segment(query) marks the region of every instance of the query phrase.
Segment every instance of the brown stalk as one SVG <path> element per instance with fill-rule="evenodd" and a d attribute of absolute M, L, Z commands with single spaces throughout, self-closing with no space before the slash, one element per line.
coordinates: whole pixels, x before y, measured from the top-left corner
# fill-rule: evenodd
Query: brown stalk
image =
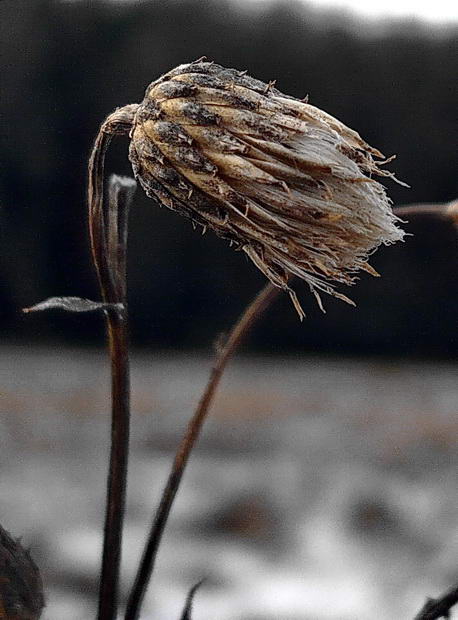
<path fill-rule="evenodd" d="M 252 326 L 272 302 L 279 293 L 279 289 L 268 283 L 258 294 L 251 303 L 244 311 L 232 329 L 225 344 L 218 352 L 207 384 L 202 396 L 177 450 L 173 464 L 157 510 L 128 601 L 124 620 L 137 620 L 147 587 L 153 570 L 159 547 L 173 502 L 180 485 L 190 454 L 197 439 L 214 398 L 215 393 L 228 361 L 234 353 Z"/>
<path fill-rule="evenodd" d="M 458 222 L 458 202 L 440 204 L 434 203 L 428 203 L 408 205 L 394 208 L 394 212 L 398 217 L 424 215 L 432 215 L 440 218 L 452 220 L 456 225 Z"/>
<path fill-rule="evenodd" d="M 128 210 L 136 187 L 135 181 L 114 176 L 110 178 L 108 206 L 104 204 L 103 190 L 104 178 L 104 161 L 106 150 L 114 133 L 125 133 L 126 121 L 117 111 L 103 124 L 95 142 L 89 163 L 89 187 L 88 191 L 89 225 L 92 254 L 104 303 L 111 304 L 105 311 L 111 366 L 111 386 L 112 410 L 110 454 L 101 573 L 99 588 L 98 620 L 114 620 L 117 614 L 122 537 L 127 479 L 130 415 L 130 390 L 128 336 L 128 317 L 126 299 L 126 270 Z"/>
<path fill-rule="evenodd" d="M 119 577 L 127 479 L 130 417 L 130 399 L 127 312 L 110 311 L 106 313 L 112 379 L 111 383 L 112 405 L 111 442 L 104 533 L 101 575 L 99 589 L 98 620 L 113 620 L 116 616 L 118 601 Z"/>

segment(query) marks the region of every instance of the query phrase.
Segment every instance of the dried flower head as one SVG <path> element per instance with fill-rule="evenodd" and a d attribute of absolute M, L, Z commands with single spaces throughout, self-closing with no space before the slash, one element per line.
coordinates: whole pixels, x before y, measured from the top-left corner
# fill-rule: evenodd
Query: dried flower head
<path fill-rule="evenodd" d="M 119 109 L 106 120 L 99 136 L 130 131 L 130 159 L 136 177 L 148 195 L 204 227 L 210 228 L 242 249 L 273 284 L 288 291 L 300 315 L 303 311 L 288 281 L 294 275 L 305 280 L 322 308 L 319 292 L 323 291 L 351 303 L 349 299 L 334 289 L 336 283 L 353 284 L 358 269 L 377 275 L 367 261 L 370 254 L 381 244 L 390 244 L 403 238 L 403 231 L 399 229 L 384 188 L 372 176 L 394 177 L 379 167 L 387 162 L 379 151 L 370 146 L 356 133 L 331 116 L 307 103 L 281 93 L 272 83 L 266 84 L 242 72 L 200 60 L 193 63 L 181 65 L 150 84 L 141 105 L 132 105 Z"/>

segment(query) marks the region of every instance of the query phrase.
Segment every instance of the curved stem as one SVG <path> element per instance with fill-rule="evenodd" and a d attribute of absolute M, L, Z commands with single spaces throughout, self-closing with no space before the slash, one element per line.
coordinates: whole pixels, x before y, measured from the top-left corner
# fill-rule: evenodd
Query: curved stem
<path fill-rule="evenodd" d="M 141 606 L 154 566 L 158 549 L 172 505 L 181 481 L 192 449 L 198 437 L 213 400 L 217 388 L 228 361 L 235 351 L 251 327 L 267 308 L 281 290 L 268 283 L 259 293 L 243 313 L 232 329 L 225 344 L 218 353 L 209 378 L 208 383 L 192 418 L 189 423 L 176 453 L 172 468 L 161 498 L 143 554 L 133 587 L 130 594 L 125 615 L 125 620 L 138 620 Z"/>
<path fill-rule="evenodd" d="M 89 162 L 88 204 L 89 212 L 89 228 L 92 255 L 97 274 L 103 301 L 114 306 L 105 311 L 111 364 L 111 436 L 101 573 L 99 588 L 98 620 L 114 620 L 117 616 L 120 565 L 127 479 L 130 417 L 130 392 L 127 307 L 126 296 L 127 215 L 136 185 L 135 181 L 118 177 L 111 177 L 108 205 L 104 205 L 104 164 L 106 152 L 113 135 L 128 133 L 132 123 L 135 107 L 127 106 L 111 114 L 102 125 L 96 138 Z"/>
<path fill-rule="evenodd" d="M 109 246 L 110 231 L 107 238 L 106 227 L 119 229 L 118 222 L 110 220 L 118 206 L 116 201 L 113 207 L 108 209 L 108 217 L 105 217 L 104 208 L 104 167 L 106 152 L 114 135 L 127 135 L 131 129 L 138 104 L 130 104 L 117 110 L 108 116 L 102 124 L 97 135 L 93 146 L 88 165 L 88 196 L 89 232 L 92 256 L 104 301 L 114 303 L 117 295 L 114 279 L 115 275 L 111 272 L 110 261 L 112 257 Z M 115 182 L 122 185 L 124 181 L 117 176 Z M 121 222 L 121 227 L 126 226 L 126 222 Z M 121 237 L 117 237 L 121 243 Z"/>

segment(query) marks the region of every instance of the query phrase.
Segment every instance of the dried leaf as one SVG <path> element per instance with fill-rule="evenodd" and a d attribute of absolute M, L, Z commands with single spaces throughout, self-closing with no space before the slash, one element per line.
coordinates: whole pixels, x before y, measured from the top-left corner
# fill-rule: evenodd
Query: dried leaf
<path fill-rule="evenodd" d="M 53 297 L 27 308 L 22 309 L 24 313 L 28 313 L 56 309 L 60 309 L 69 312 L 75 312 L 80 313 L 112 309 L 123 310 L 123 304 L 112 304 L 92 301 L 88 299 L 71 296 L 67 297 Z"/>

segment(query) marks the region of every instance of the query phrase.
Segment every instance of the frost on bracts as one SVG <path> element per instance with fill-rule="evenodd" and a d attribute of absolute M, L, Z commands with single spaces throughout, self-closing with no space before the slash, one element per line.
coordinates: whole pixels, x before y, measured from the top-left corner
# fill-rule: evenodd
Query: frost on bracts
<path fill-rule="evenodd" d="M 283 94 L 272 85 L 249 77 L 246 72 L 224 68 L 211 62 L 198 61 L 179 66 L 149 85 L 142 103 L 119 109 L 106 121 L 107 132 L 130 125 L 130 159 L 136 177 L 148 195 L 204 227 L 211 229 L 243 250 L 274 285 L 288 290 L 300 315 L 303 311 L 289 283 L 293 275 L 305 280 L 321 305 L 319 293 L 324 292 L 351 301 L 333 288 L 337 283 L 352 284 L 359 269 L 377 275 L 367 262 L 368 256 L 381 244 L 388 244 L 402 239 L 403 231 L 399 229 L 383 186 L 373 179 L 374 175 L 389 177 L 394 176 L 379 167 L 387 162 L 379 151 L 370 146 L 356 133 L 331 116 L 309 104 Z"/>

